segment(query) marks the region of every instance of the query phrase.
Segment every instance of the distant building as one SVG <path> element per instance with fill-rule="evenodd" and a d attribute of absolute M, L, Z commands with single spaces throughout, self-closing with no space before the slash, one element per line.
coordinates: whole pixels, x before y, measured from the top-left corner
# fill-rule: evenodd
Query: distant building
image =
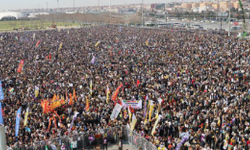
<path fill-rule="evenodd" d="M 28 14 L 19 12 L 0 12 L 0 20 L 17 20 L 25 18 L 29 15 Z"/>

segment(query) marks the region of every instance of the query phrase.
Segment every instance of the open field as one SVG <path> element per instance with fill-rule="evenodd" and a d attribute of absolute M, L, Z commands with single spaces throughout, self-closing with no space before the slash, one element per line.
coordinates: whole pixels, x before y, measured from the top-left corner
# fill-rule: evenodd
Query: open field
<path fill-rule="evenodd" d="M 27 28 L 31 30 L 38 29 L 42 29 L 49 28 L 53 25 L 60 26 L 79 26 L 79 24 L 78 23 L 64 22 L 54 22 L 50 21 L 36 20 L 17 20 L 13 21 L 0 21 L 0 31 L 10 31 L 16 29 L 27 29 Z"/>

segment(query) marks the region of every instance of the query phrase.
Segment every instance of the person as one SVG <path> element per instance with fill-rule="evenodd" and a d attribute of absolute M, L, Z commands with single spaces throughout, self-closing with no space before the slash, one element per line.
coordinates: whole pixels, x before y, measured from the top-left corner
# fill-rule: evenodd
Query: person
<path fill-rule="evenodd" d="M 103 142 L 102 146 L 103 148 L 101 149 L 106 150 L 104 149 L 108 150 L 108 141 L 107 136 L 106 134 L 103 138 Z"/>
<path fill-rule="evenodd" d="M 121 150 L 123 150 L 123 143 L 121 139 L 119 139 L 118 145 L 118 149 Z"/>

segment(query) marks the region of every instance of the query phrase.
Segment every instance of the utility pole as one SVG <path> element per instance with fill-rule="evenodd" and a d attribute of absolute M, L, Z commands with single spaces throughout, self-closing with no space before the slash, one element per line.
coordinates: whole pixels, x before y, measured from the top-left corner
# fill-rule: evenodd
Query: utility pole
<path fill-rule="evenodd" d="M 46 9 L 48 12 L 48 2 L 46 2 Z"/>
<path fill-rule="evenodd" d="M 231 0 L 229 0 L 229 14 L 228 27 L 228 36 L 230 36 L 230 32 L 231 28 L 230 30 L 231 18 Z"/>
<path fill-rule="evenodd" d="M 144 26 L 144 0 L 142 0 L 142 26 Z"/>
<path fill-rule="evenodd" d="M 111 25 L 111 0 L 109 0 L 109 5 L 110 17 L 110 21 L 109 21 Z"/>

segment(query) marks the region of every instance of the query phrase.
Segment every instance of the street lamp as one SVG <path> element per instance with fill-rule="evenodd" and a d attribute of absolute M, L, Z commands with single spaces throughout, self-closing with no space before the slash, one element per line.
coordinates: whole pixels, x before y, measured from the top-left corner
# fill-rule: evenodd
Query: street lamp
<path fill-rule="evenodd" d="M 229 0 L 229 13 L 228 26 L 228 36 L 230 36 L 230 32 L 231 28 L 230 30 L 231 18 L 231 0 Z"/>

